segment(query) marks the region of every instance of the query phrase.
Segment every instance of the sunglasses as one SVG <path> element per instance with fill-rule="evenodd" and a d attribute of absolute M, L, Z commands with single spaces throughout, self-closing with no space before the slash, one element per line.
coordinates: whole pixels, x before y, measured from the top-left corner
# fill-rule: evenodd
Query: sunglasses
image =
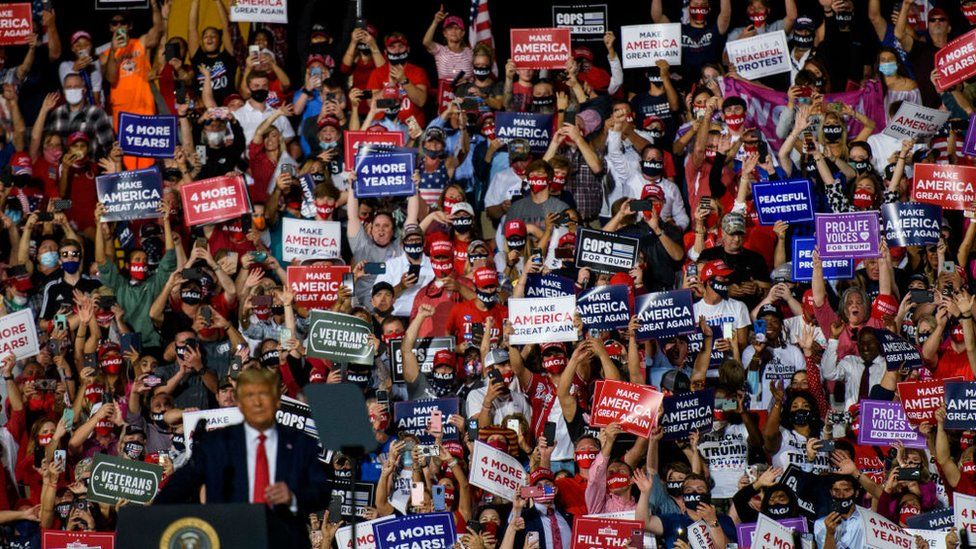
<path fill-rule="evenodd" d="M 930 24 L 931 23 L 942 22 L 947 22 L 948 20 L 947 18 L 939 17 L 934 17 L 929 19 Z"/>

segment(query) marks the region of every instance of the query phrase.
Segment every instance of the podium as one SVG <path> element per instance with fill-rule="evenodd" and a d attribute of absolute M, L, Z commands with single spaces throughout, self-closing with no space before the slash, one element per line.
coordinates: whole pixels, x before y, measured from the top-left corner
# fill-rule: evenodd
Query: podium
<path fill-rule="evenodd" d="M 119 511 L 116 545 L 117 549 L 232 549 L 264 549 L 269 547 L 268 524 L 264 507 L 260 505 L 244 504 L 208 504 L 204 505 L 157 505 L 149 506 L 127 505 Z"/>

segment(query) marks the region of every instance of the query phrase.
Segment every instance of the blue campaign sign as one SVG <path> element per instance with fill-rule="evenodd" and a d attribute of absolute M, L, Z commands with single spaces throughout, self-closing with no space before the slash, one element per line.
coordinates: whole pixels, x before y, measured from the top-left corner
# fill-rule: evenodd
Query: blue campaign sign
<path fill-rule="evenodd" d="M 813 270 L 813 254 L 815 243 L 815 237 L 794 237 L 792 251 L 792 278 L 794 282 L 807 282 L 812 280 Z M 853 278 L 854 263 L 853 259 L 822 259 L 824 280 L 845 280 Z"/>
<path fill-rule="evenodd" d="M 753 198 L 760 225 L 773 225 L 776 221 L 781 220 L 791 223 L 814 221 L 813 193 L 810 180 L 805 178 L 752 184 Z"/>
<path fill-rule="evenodd" d="M 944 402 L 945 400 L 946 418 L 944 424 L 945 429 L 952 430 L 967 430 L 976 428 L 976 382 L 968 381 L 947 382 L 945 384 Z"/>
<path fill-rule="evenodd" d="M 139 170 L 119 172 L 96 176 L 96 188 L 98 199 L 105 206 L 102 221 L 113 221 L 156 218 L 162 217 L 158 211 L 162 194 L 162 179 L 159 169 L 154 167 Z"/>
<path fill-rule="evenodd" d="M 674 290 L 676 291 L 649 293 L 637 297 L 635 309 L 640 326 L 637 335 L 639 341 L 668 338 L 677 335 L 690 334 L 696 331 L 697 322 L 694 315 L 693 306 L 693 299 L 691 290 Z"/>
<path fill-rule="evenodd" d="M 440 410 L 442 414 L 443 440 L 458 440 L 459 436 L 456 427 L 448 423 L 448 417 L 459 412 L 459 398 L 444 398 L 438 399 L 398 402 L 394 406 L 394 415 L 397 431 L 404 432 L 417 436 L 422 444 L 434 444 L 434 437 L 427 432 L 432 410 Z"/>
<path fill-rule="evenodd" d="M 627 286 L 616 284 L 612 285 L 599 286 L 583 292 L 577 296 L 577 310 L 580 315 L 585 330 L 611 331 L 627 327 L 631 316 L 629 291 Z"/>
<path fill-rule="evenodd" d="M 172 158 L 178 141 L 177 124 L 176 117 L 168 115 L 146 116 L 122 112 L 119 118 L 119 143 L 124 154 L 142 157 L 165 158 Z"/>
<path fill-rule="evenodd" d="M 942 207 L 934 204 L 909 202 L 905 203 L 887 203 L 881 206 L 882 222 L 882 236 L 889 246 L 922 246 L 938 243 L 941 235 Z"/>
<path fill-rule="evenodd" d="M 663 440 L 675 440 L 685 438 L 697 429 L 701 435 L 712 430 L 714 415 L 713 410 L 715 398 L 715 389 L 705 389 L 705 390 L 689 392 L 665 397 L 662 405 L 663 413 L 660 421 L 663 431 Z"/>
<path fill-rule="evenodd" d="M 525 298 L 544 297 L 558 297 L 575 295 L 575 283 L 571 279 L 550 273 L 546 275 L 532 274 L 528 275 L 525 293 Z"/>
<path fill-rule="evenodd" d="M 413 548 L 436 549 L 450 549 L 456 542 L 456 532 L 452 513 L 428 513 L 402 516 L 396 519 L 373 524 L 373 531 L 376 549 L 408 549 Z"/>
<path fill-rule="evenodd" d="M 532 152 L 538 154 L 545 153 L 548 148 L 553 131 L 553 115 L 537 114 L 533 113 L 498 111 L 495 119 L 496 137 L 506 144 L 512 140 L 520 138 L 528 141 Z"/>
<path fill-rule="evenodd" d="M 414 194 L 415 187 L 412 177 L 414 169 L 414 157 L 413 153 L 396 152 L 392 153 L 361 154 L 356 156 L 356 179 L 354 187 L 357 198 L 404 196 L 410 196 Z"/>
<path fill-rule="evenodd" d="M 907 518 L 906 523 L 906 527 L 927 530 L 941 530 L 953 527 L 954 521 L 954 511 L 952 507 L 941 509 Z"/>

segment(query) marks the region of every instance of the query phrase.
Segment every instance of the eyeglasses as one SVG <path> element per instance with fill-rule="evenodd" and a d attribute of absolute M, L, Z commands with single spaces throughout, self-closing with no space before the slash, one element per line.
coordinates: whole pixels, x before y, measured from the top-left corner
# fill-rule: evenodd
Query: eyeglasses
<path fill-rule="evenodd" d="M 61 257 L 71 257 L 78 258 L 81 256 L 81 252 L 76 250 L 72 251 L 64 251 L 60 252 Z"/>

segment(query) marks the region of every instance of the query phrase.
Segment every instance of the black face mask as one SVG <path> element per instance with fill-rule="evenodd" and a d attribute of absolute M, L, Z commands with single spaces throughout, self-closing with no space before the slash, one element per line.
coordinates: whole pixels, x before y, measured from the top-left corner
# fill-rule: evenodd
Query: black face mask
<path fill-rule="evenodd" d="M 426 157 L 433 159 L 439 159 L 443 158 L 447 156 L 447 151 L 443 149 L 437 150 L 432 150 L 425 147 L 424 146 L 423 151 Z"/>
<path fill-rule="evenodd" d="M 369 370 L 359 371 L 350 369 L 347 370 L 346 381 L 354 384 L 358 386 L 363 390 L 367 389 L 369 387 L 370 379 L 370 374 Z"/>
<path fill-rule="evenodd" d="M 324 181 L 325 181 L 325 175 L 321 173 L 315 172 L 313 172 L 309 174 L 314 182 L 316 183 L 320 183 Z"/>
<path fill-rule="evenodd" d="M 826 142 L 833 143 L 837 143 L 842 139 L 843 135 L 843 128 L 841 125 L 834 124 L 830 125 L 823 125 L 823 135 Z"/>
<path fill-rule="evenodd" d="M 23 174 L 21 175 L 17 175 L 13 176 L 13 185 L 19 188 L 22 188 L 28 185 L 31 181 L 31 175 Z"/>
<path fill-rule="evenodd" d="M 182 434 L 173 434 L 172 440 L 173 448 L 178 451 L 182 453 L 185 449 L 185 436 Z"/>
<path fill-rule="evenodd" d="M 366 54 L 370 54 L 371 52 L 369 45 L 361 43 L 357 43 L 356 48 L 360 53 Z"/>
<path fill-rule="evenodd" d="M 800 409 L 795 411 L 791 413 L 792 418 L 792 422 L 794 426 L 804 426 L 808 425 L 812 419 L 812 412 L 809 410 Z"/>
<path fill-rule="evenodd" d="M 833 498 L 833 500 L 836 504 L 842 514 L 845 514 L 851 510 L 855 503 L 855 495 L 847 498 Z"/>
<path fill-rule="evenodd" d="M 202 300 L 202 294 L 199 290 L 193 289 L 182 289 L 181 292 L 181 299 L 185 304 L 190 305 L 195 305 L 199 304 Z"/>
<path fill-rule="evenodd" d="M 334 473 L 336 479 L 350 481 L 353 477 L 353 471 L 350 469 L 344 469 L 340 470 L 335 470 Z"/>
<path fill-rule="evenodd" d="M 814 39 L 814 35 L 806 35 L 794 34 L 792 39 L 790 40 L 790 44 L 792 48 L 801 49 L 811 49 L 813 45 Z"/>
<path fill-rule="evenodd" d="M 700 493 L 687 493 L 682 496 L 685 507 L 689 510 L 696 511 L 700 503 L 711 504 L 711 497 L 710 493 L 698 494 Z"/>
<path fill-rule="evenodd" d="M 479 67 L 475 66 L 472 70 L 474 76 L 480 79 L 486 79 L 490 76 L 491 72 L 490 67 Z"/>
<path fill-rule="evenodd" d="M 261 362 L 262 366 L 270 368 L 271 367 L 277 367 L 280 363 L 280 354 L 278 350 L 270 350 L 261 355 Z"/>
<path fill-rule="evenodd" d="M 647 160 L 641 162 L 642 173 L 646 176 L 652 178 L 659 177 L 663 171 L 663 162 L 656 160 Z"/>
<path fill-rule="evenodd" d="M 423 256 L 423 245 L 419 244 L 405 244 L 403 247 L 405 253 L 410 259 L 415 260 L 420 260 Z"/>
<path fill-rule="evenodd" d="M 444 397 L 451 393 L 454 386 L 456 377 L 454 373 L 440 374 L 433 371 L 429 376 L 428 380 L 435 394 L 439 397 Z"/>
<path fill-rule="evenodd" d="M 555 100 L 553 96 L 538 96 L 532 98 L 532 107 L 545 108 L 551 107 L 555 104 Z"/>
<path fill-rule="evenodd" d="M 168 430 L 169 426 L 164 420 L 164 413 L 150 413 L 150 418 L 155 425 L 161 429 Z"/>
<path fill-rule="evenodd" d="M 682 495 L 681 491 L 683 484 L 683 480 L 679 481 L 670 481 L 666 482 L 666 487 L 668 494 L 674 497 L 678 497 Z"/>
<path fill-rule="evenodd" d="M 401 65 L 405 64 L 409 56 L 409 49 L 401 53 L 393 53 L 387 52 L 387 58 L 390 64 L 395 65 Z"/>
<path fill-rule="evenodd" d="M 136 442 L 127 442 L 123 444 L 123 453 L 131 459 L 136 460 L 142 459 L 145 451 L 145 447 L 142 443 Z"/>
<path fill-rule="evenodd" d="M 283 315 L 284 313 L 284 306 L 280 305 L 274 305 L 270 308 L 272 315 Z"/>
<path fill-rule="evenodd" d="M 851 161 L 850 164 L 851 166 L 857 173 L 859 175 L 866 173 L 870 170 L 871 166 L 870 162 L 865 160 L 861 160 L 859 161 Z"/>
<path fill-rule="evenodd" d="M 717 280 L 713 280 L 709 283 L 714 292 L 719 295 L 722 299 L 727 299 L 729 294 L 729 290 L 727 282 L 721 282 Z"/>
<path fill-rule="evenodd" d="M 792 509 L 790 505 L 786 504 L 778 504 L 776 505 L 770 505 L 766 508 L 764 512 L 775 519 L 779 519 L 789 517 L 792 513 Z"/>
<path fill-rule="evenodd" d="M 182 179 L 182 172 L 178 169 L 172 168 L 168 168 L 163 171 L 163 176 L 165 180 L 170 181 L 178 181 Z"/>
<path fill-rule="evenodd" d="M 55 504 L 55 510 L 57 514 L 62 521 L 66 520 L 70 513 L 72 506 L 72 502 L 68 501 L 63 502 Z"/>
<path fill-rule="evenodd" d="M 267 99 L 269 95 L 269 91 L 266 89 L 261 89 L 257 90 L 251 90 L 251 98 L 257 102 L 264 103 Z"/>
<path fill-rule="evenodd" d="M 454 219 L 452 223 L 455 231 L 459 233 L 465 234 L 471 231 L 473 224 L 473 217 L 463 216 Z"/>

